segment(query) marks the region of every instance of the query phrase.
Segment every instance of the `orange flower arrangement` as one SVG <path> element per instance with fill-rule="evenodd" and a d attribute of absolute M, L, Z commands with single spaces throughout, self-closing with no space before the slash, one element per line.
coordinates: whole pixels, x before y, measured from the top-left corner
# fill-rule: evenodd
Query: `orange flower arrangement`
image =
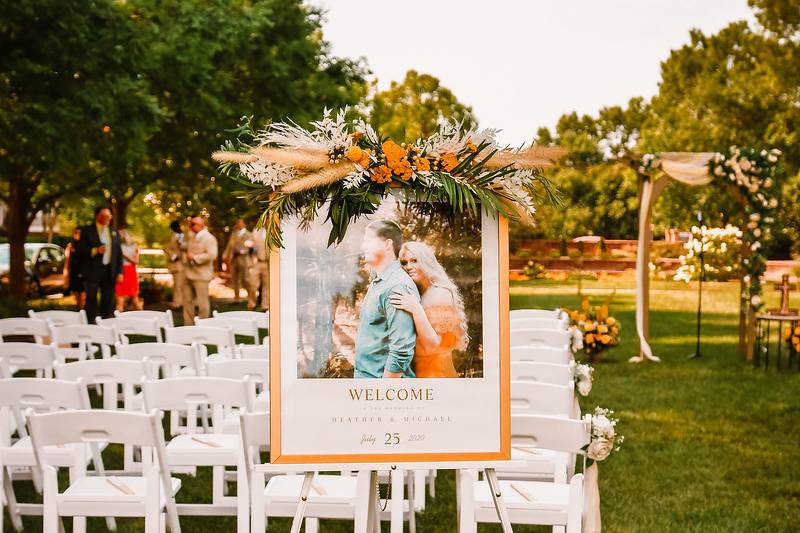
<path fill-rule="evenodd" d="M 455 154 L 450 153 L 446 153 L 441 156 L 441 163 L 442 169 L 448 172 L 452 171 L 458 164 L 458 161 Z"/>
<path fill-rule="evenodd" d="M 793 327 L 789 327 L 785 328 L 784 333 L 784 339 L 790 346 L 795 352 L 800 352 L 800 325 Z"/>
<path fill-rule="evenodd" d="M 580 310 L 573 310 L 565 309 L 571 321 L 571 325 L 583 335 L 583 349 L 594 361 L 596 354 L 619 343 L 620 324 L 614 317 L 610 316 L 608 304 L 591 306 L 588 299 L 583 297 Z"/>
<path fill-rule="evenodd" d="M 374 182 L 381 184 L 391 182 L 392 178 L 392 172 L 390 168 L 385 165 L 378 165 L 380 166 L 373 167 L 370 172 L 370 179 Z"/>
<path fill-rule="evenodd" d="M 370 163 L 370 153 L 366 151 L 355 145 L 351 145 L 347 150 L 345 156 L 351 161 L 357 164 L 365 169 L 369 167 Z"/>

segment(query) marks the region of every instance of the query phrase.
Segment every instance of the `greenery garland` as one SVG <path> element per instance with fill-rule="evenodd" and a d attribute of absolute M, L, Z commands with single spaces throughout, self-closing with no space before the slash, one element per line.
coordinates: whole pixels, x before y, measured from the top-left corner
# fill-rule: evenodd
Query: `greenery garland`
<path fill-rule="evenodd" d="M 708 162 L 708 172 L 712 179 L 712 184 L 730 187 L 742 198 L 746 224 L 741 228 L 744 253 L 741 259 L 741 270 L 745 287 L 741 297 L 757 312 L 763 305 L 761 278 L 765 272 L 767 259 L 763 249 L 763 242 L 772 238 L 772 227 L 775 223 L 779 200 L 772 194 L 777 187 L 776 180 L 779 170 L 780 149 L 758 150 L 751 147 L 740 147 L 732 146 L 725 151 L 714 155 Z M 652 171 L 660 166 L 660 160 L 658 154 L 645 154 L 642 159 L 638 172 L 647 177 Z"/>
<path fill-rule="evenodd" d="M 459 124 L 445 124 L 431 137 L 405 145 L 382 136 L 362 120 L 346 120 L 346 109 L 334 115 L 326 109 L 322 120 L 313 122 L 308 130 L 292 122 L 273 123 L 259 133 L 253 130 L 250 117 L 244 117 L 220 151 L 214 153 L 213 158 L 220 163 L 220 173 L 243 185 L 240 197 L 265 207 L 257 226 L 266 228 L 268 247 L 282 248 L 280 221 L 286 217 L 297 216 L 302 227 L 315 219 L 319 210 L 327 205 L 326 221 L 333 223 L 328 245 L 341 242 L 352 220 L 376 212 L 383 198 L 396 188 L 402 190 L 410 200 L 437 205 L 450 215 L 466 214 L 477 215 L 482 209 L 494 216 L 499 214 L 512 220 L 532 221 L 537 201 L 560 202 L 555 190 L 540 171 L 565 154 L 562 148 L 536 146 L 518 150 L 502 149 L 496 143 L 494 130 L 465 129 Z"/>

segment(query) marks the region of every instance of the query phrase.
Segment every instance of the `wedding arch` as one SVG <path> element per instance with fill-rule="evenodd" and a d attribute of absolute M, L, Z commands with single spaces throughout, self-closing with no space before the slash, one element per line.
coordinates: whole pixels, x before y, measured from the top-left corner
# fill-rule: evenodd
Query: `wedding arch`
<path fill-rule="evenodd" d="M 643 155 L 637 169 L 640 176 L 640 204 L 636 275 L 636 327 L 640 342 L 640 355 L 631 358 L 629 362 L 660 361 L 652 352 L 649 342 L 649 262 L 652 237 L 651 222 L 653 205 L 672 178 L 688 186 L 710 185 L 730 190 L 740 205 L 739 225 L 742 232 L 742 240 L 739 323 L 739 348 L 748 358 L 752 357 L 755 328 L 755 314 L 763 304 L 760 280 L 766 269 L 766 258 L 761 243 L 770 238 L 779 200 L 771 193 L 776 187 L 775 177 L 781 152 L 777 149 L 761 150 L 733 147 L 723 152 L 667 152 Z"/>

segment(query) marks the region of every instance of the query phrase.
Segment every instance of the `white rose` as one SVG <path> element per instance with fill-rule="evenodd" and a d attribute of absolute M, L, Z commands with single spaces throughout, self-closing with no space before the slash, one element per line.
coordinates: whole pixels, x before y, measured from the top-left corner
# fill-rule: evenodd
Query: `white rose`
<path fill-rule="evenodd" d="M 604 415 L 596 415 L 592 417 L 592 426 L 595 434 L 605 437 L 609 438 L 613 438 L 615 432 L 614 429 L 614 424 Z"/>
<path fill-rule="evenodd" d="M 774 183 L 774 182 L 772 178 L 767 178 L 764 182 L 764 187 L 768 189 L 772 187 Z"/>
<path fill-rule="evenodd" d="M 776 156 L 776 157 L 781 155 L 782 154 L 781 150 L 780 150 L 776 148 L 772 148 L 774 149 L 770 150 L 770 154 Z"/>
<path fill-rule="evenodd" d="M 605 438 L 600 437 L 591 441 L 587 451 L 587 456 L 594 461 L 601 461 L 607 458 L 613 450 L 613 442 Z"/>
<path fill-rule="evenodd" d="M 778 161 L 778 157 L 772 154 L 767 157 L 768 162 L 772 163 L 776 163 Z"/>
<path fill-rule="evenodd" d="M 752 167 L 752 163 L 746 158 L 741 158 L 740 162 L 740 166 L 742 170 L 746 172 L 750 170 Z"/>
<path fill-rule="evenodd" d="M 714 169 L 714 174 L 717 176 L 722 176 L 724 175 L 724 171 L 722 167 L 720 166 L 716 166 Z"/>
<path fill-rule="evenodd" d="M 753 306 L 759 306 L 761 303 L 761 298 L 757 295 L 753 295 L 750 301 Z"/>
<path fill-rule="evenodd" d="M 771 208 L 775 208 L 778 206 L 778 202 L 776 198 L 771 198 L 769 201 L 769 207 Z"/>
<path fill-rule="evenodd" d="M 760 228 L 757 228 L 753 230 L 753 232 L 754 236 L 759 237 L 761 236 L 762 232 Z"/>
<path fill-rule="evenodd" d="M 587 379 L 583 380 L 580 380 L 577 385 L 578 391 L 582 396 L 588 396 L 592 388 L 592 381 Z"/>
<path fill-rule="evenodd" d="M 759 221 L 761 217 L 759 213 L 752 213 L 749 218 L 753 221 Z"/>

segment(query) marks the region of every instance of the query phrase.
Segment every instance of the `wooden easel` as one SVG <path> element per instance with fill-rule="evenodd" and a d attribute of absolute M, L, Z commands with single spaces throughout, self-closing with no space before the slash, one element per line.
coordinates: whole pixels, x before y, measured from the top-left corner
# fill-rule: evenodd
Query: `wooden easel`
<path fill-rule="evenodd" d="M 492 461 L 422 462 L 416 463 L 332 463 L 310 464 L 257 464 L 256 469 L 269 473 L 304 472 L 304 478 L 296 510 L 292 524 L 291 533 L 299 533 L 303 522 L 314 475 L 319 471 L 368 471 L 369 483 L 366 501 L 357 503 L 354 533 L 380 533 L 380 515 L 378 487 L 378 472 L 383 471 L 395 472 L 399 469 L 407 473 L 402 477 L 392 476 L 393 490 L 403 490 L 403 480 L 408 476 L 413 476 L 413 470 L 483 470 L 491 490 L 496 510 L 504 533 L 513 533 L 507 510 L 500 491 L 496 473 L 498 467 L 518 467 L 525 464 L 520 461 Z M 403 533 L 403 511 L 402 499 L 392 503 L 391 513 L 391 533 Z M 413 479 L 409 486 L 409 512 L 412 516 L 410 523 L 410 532 L 414 533 L 415 527 L 413 517 L 414 510 L 413 501 Z"/>

